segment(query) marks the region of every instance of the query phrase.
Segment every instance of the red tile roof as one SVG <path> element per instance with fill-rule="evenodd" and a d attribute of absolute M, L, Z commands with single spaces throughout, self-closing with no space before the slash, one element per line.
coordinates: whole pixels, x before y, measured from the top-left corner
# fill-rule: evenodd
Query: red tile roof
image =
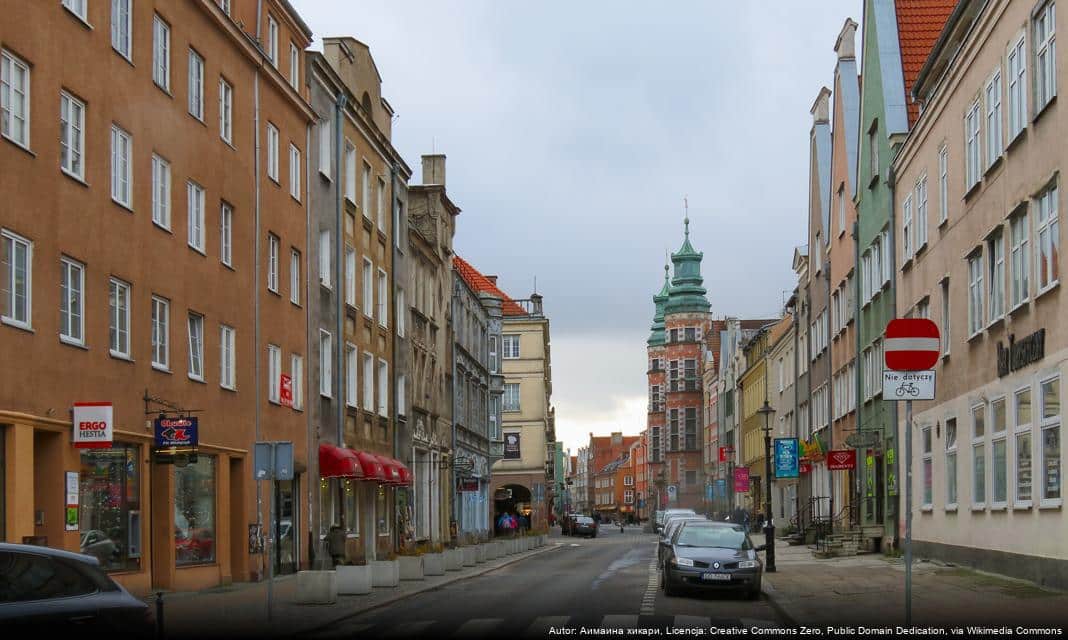
<path fill-rule="evenodd" d="M 946 22 L 957 3 L 957 0 L 895 0 L 907 106 L 910 129 L 918 117 L 919 105 L 911 100 L 911 90 Z"/>
<path fill-rule="evenodd" d="M 527 315 L 526 311 L 492 282 L 471 265 L 456 254 L 453 261 L 454 268 L 475 293 L 487 292 L 501 298 L 503 316 L 522 316 Z"/>

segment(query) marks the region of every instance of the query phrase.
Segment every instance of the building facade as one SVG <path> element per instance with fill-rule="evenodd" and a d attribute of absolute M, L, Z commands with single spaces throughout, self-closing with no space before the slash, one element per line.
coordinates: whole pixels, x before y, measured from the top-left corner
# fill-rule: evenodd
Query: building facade
<path fill-rule="evenodd" d="M 788 311 L 779 322 L 773 325 L 769 339 L 770 347 L 767 357 L 768 387 L 768 404 L 774 412 L 770 418 L 773 438 L 796 438 L 794 381 L 795 361 L 794 349 L 796 329 L 794 315 Z M 798 508 L 798 485 L 801 481 L 800 473 L 798 478 L 774 478 L 773 514 L 776 519 L 776 526 L 783 528 L 796 523 Z"/>
<path fill-rule="evenodd" d="M 590 456 L 590 451 L 588 446 L 578 447 L 578 452 L 576 457 L 575 478 L 572 489 L 573 503 L 574 505 L 573 512 L 583 514 L 591 513 L 591 507 L 589 497 L 590 477 L 589 466 Z"/>
<path fill-rule="evenodd" d="M 1068 65 L 1051 45 L 1055 24 L 1054 3 L 963 3 L 949 19 L 937 45 L 908 88 L 922 108 L 893 165 L 897 231 L 902 240 L 894 257 L 898 281 L 897 315 L 929 318 L 939 325 L 942 338 L 935 401 L 916 403 L 912 423 L 913 543 L 919 554 L 1024 578 L 1053 588 L 1065 588 L 1068 556 L 1059 536 L 1048 533 L 1065 530 L 1061 385 L 1068 339 L 1063 321 L 1066 300 L 1058 285 L 1061 205 L 1060 172 L 1066 157 L 1063 145 L 1049 143 L 1063 135 L 1068 118 L 1055 101 L 1057 79 Z"/>

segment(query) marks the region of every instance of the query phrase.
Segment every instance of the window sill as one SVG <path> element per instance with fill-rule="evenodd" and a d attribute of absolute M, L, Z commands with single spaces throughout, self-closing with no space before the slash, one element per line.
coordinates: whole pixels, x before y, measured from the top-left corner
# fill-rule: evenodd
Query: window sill
<path fill-rule="evenodd" d="M 331 183 L 333 182 L 332 176 L 328 173 L 319 168 L 318 175 L 324 180 Z"/>
<path fill-rule="evenodd" d="M 187 246 L 194 251 L 204 257 L 208 257 L 204 250 L 193 245 L 187 243 Z"/>
<path fill-rule="evenodd" d="M 979 504 L 975 504 L 971 506 L 971 511 L 974 512 L 985 511 L 986 507 L 985 503 L 981 503 Z"/>
<path fill-rule="evenodd" d="M 278 290 L 269 288 L 268 286 L 267 291 L 268 293 L 272 294 L 276 297 L 281 298 L 281 295 Z"/>
<path fill-rule="evenodd" d="M 332 394 L 320 392 L 320 397 L 332 400 Z M 272 400 L 271 401 L 272 403 L 276 403 L 276 401 Z"/>
<path fill-rule="evenodd" d="M 206 384 L 205 378 L 201 377 L 195 376 L 192 374 L 187 374 L 187 376 L 191 381 L 196 382 L 202 384 Z"/>
<path fill-rule="evenodd" d="M 87 20 L 87 19 L 79 15 L 66 6 L 65 5 L 61 5 L 66 12 L 68 14 L 72 16 L 84 27 L 90 30 L 94 30 L 94 28 Z"/>
<path fill-rule="evenodd" d="M 121 208 L 124 209 L 130 213 L 135 213 L 133 209 L 129 204 L 121 202 L 112 197 L 112 202 Z"/>
<path fill-rule="evenodd" d="M 152 224 L 156 228 L 161 230 L 171 235 L 174 235 L 172 229 L 159 223 L 153 220 Z"/>
<path fill-rule="evenodd" d="M 1001 166 L 1004 157 L 1001 153 L 999 156 L 992 161 L 984 171 L 983 178 L 985 180 L 989 180 L 992 174 L 997 168 Z"/>
<path fill-rule="evenodd" d="M 1062 507 L 1062 499 L 1046 499 L 1040 501 L 1039 506 L 1039 510 L 1060 510 Z"/>
<path fill-rule="evenodd" d="M 302 204 L 302 202 L 299 197 L 294 195 L 291 193 L 290 192 L 291 199 L 293 199 L 296 203 L 301 204 Z"/>
<path fill-rule="evenodd" d="M 937 228 L 942 229 L 946 227 L 948 223 L 948 217 L 947 217 L 940 220 L 937 225 Z"/>
<path fill-rule="evenodd" d="M 1022 502 L 1014 503 L 1013 507 L 1013 511 L 1028 511 L 1032 510 L 1033 506 L 1031 501 Z"/>
<path fill-rule="evenodd" d="M 990 510 L 992 512 L 1007 512 L 1007 503 L 996 503 L 991 505 Z"/>
<path fill-rule="evenodd" d="M 237 392 L 236 388 L 237 387 L 220 384 L 220 388 L 224 390 L 230 392 L 235 393 Z"/>
<path fill-rule="evenodd" d="M 982 337 L 984 332 L 981 328 L 980 330 L 974 333 L 967 338 L 967 342 L 972 342 L 976 340 L 978 338 Z"/>
<path fill-rule="evenodd" d="M 187 112 L 189 116 L 193 118 L 195 121 L 204 126 L 207 127 L 207 125 L 203 117 L 204 116 L 199 116 L 191 112 Z"/>
<path fill-rule="evenodd" d="M 1026 137 L 1027 127 L 1025 126 L 1020 129 L 1008 142 L 1005 149 L 1006 152 L 1013 150 L 1016 145 Z"/>
<path fill-rule="evenodd" d="M 62 167 L 61 168 L 61 172 L 69 178 L 87 188 L 91 186 L 85 181 L 84 177 L 75 174 Z"/>
<path fill-rule="evenodd" d="M 231 271 L 236 273 L 236 268 L 232 266 L 232 264 L 226 262 L 220 261 L 220 264 L 227 269 Z"/>
<path fill-rule="evenodd" d="M 1026 298 L 1011 309 L 1008 313 L 1009 316 L 1012 317 L 1023 311 L 1028 309 L 1030 298 Z"/>
<path fill-rule="evenodd" d="M 133 68 L 136 68 L 131 58 L 126 54 L 113 47 L 112 48 L 114 52 L 118 55 Z"/>
<path fill-rule="evenodd" d="M 292 305 L 298 308 L 302 308 L 301 302 L 290 299 L 291 305 Z"/>
<path fill-rule="evenodd" d="M 59 339 L 61 343 L 67 346 L 73 347 L 87 351 L 90 349 L 85 345 L 84 341 L 79 341 L 69 338 L 65 337 L 61 335 Z"/>
<path fill-rule="evenodd" d="M 153 370 L 158 371 L 163 373 L 172 374 L 173 372 L 169 367 L 157 364 L 153 362 L 151 366 Z"/>
<path fill-rule="evenodd" d="M 109 354 L 111 358 L 133 364 L 135 361 L 127 354 L 123 354 L 109 349 Z"/>
<path fill-rule="evenodd" d="M 25 331 L 29 333 L 35 333 L 35 332 L 31 324 L 22 322 L 6 317 L 0 317 L 0 324 L 1 324 Z"/>
<path fill-rule="evenodd" d="M 3 135 L 2 138 L 10 143 L 20 150 L 34 158 L 36 158 L 37 154 L 33 152 L 30 148 L 15 140 L 6 135 Z"/>
<path fill-rule="evenodd" d="M 933 505 L 927 504 L 928 505 L 923 505 L 921 508 L 921 512 L 926 514 L 930 514 L 933 513 Z"/>
<path fill-rule="evenodd" d="M 269 174 L 268 173 L 268 177 L 271 182 L 275 184 L 275 186 L 281 188 L 281 184 L 278 178 Z"/>
<path fill-rule="evenodd" d="M 995 328 L 999 325 L 1003 325 L 1005 320 L 1005 315 L 1003 314 L 995 318 L 986 326 L 986 330 L 989 331 Z"/>
<path fill-rule="evenodd" d="M 910 256 L 903 261 L 900 268 L 903 273 L 910 270 L 913 264 L 913 258 L 914 257 Z"/>
<path fill-rule="evenodd" d="M 978 191 L 982 183 L 982 180 L 978 180 L 966 190 L 962 198 L 966 202 L 973 195 Z"/>
<path fill-rule="evenodd" d="M 1051 291 L 1055 289 L 1059 286 L 1059 280 L 1055 281 L 1045 288 L 1037 293 L 1034 298 L 1036 302 L 1041 298 Z"/>
<path fill-rule="evenodd" d="M 1041 108 L 1039 108 L 1031 120 L 1032 124 L 1036 123 L 1057 100 L 1057 95 L 1053 95 Z"/>
<path fill-rule="evenodd" d="M 154 84 L 159 90 L 173 100 L 174 97 L 169 87 L 166 87 L 154 81 Z"/>
<path fill-rule="evenodd" d="M 333 288 L 331 284 L 327 282 L 320 280 L 319 285 L 320 283 L 320 287 L 325 289 L 329 291 L 333 291 Z"/>
<path fill-rule="evenodd" d="M 949 504 L 944 507 L 945 512 L 948 513 L 952 513 L 956 514 L 958 511 L 958 505 L 956 504 Z"/>

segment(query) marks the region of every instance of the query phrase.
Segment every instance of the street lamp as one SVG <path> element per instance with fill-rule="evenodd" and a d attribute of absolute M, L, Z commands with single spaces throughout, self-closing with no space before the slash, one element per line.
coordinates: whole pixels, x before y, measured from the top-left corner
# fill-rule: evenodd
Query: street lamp
<path fill-rule="evenodd" d="M 765 527 L 766 545 L 766 562 L 765 571 L 770 572 L 776 572 L 774 546 L 774 530 L 772 504 L 772 485 L 771 480 L 772 472 L 771 431 L 769 419 L 771 415 L 775 413 L 775 409 L 771 407 L 765 398 L 763 406 L 756 412 L 763 415 L 765 423 L 763 430 L 765 435 L 766 489 L 766 499 L 765 514 L 767 523 Z"/>

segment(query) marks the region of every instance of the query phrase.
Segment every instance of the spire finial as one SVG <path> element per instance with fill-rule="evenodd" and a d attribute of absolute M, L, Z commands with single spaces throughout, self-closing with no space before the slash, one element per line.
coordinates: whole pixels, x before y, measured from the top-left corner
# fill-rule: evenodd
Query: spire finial
<path fill-rule="evenodd" d="M 685 235 L 688 240 L 689 230 L 688 205 L 688 198 L 684 195 L 684 203 L 685 217 L 684 219 Z"/>

